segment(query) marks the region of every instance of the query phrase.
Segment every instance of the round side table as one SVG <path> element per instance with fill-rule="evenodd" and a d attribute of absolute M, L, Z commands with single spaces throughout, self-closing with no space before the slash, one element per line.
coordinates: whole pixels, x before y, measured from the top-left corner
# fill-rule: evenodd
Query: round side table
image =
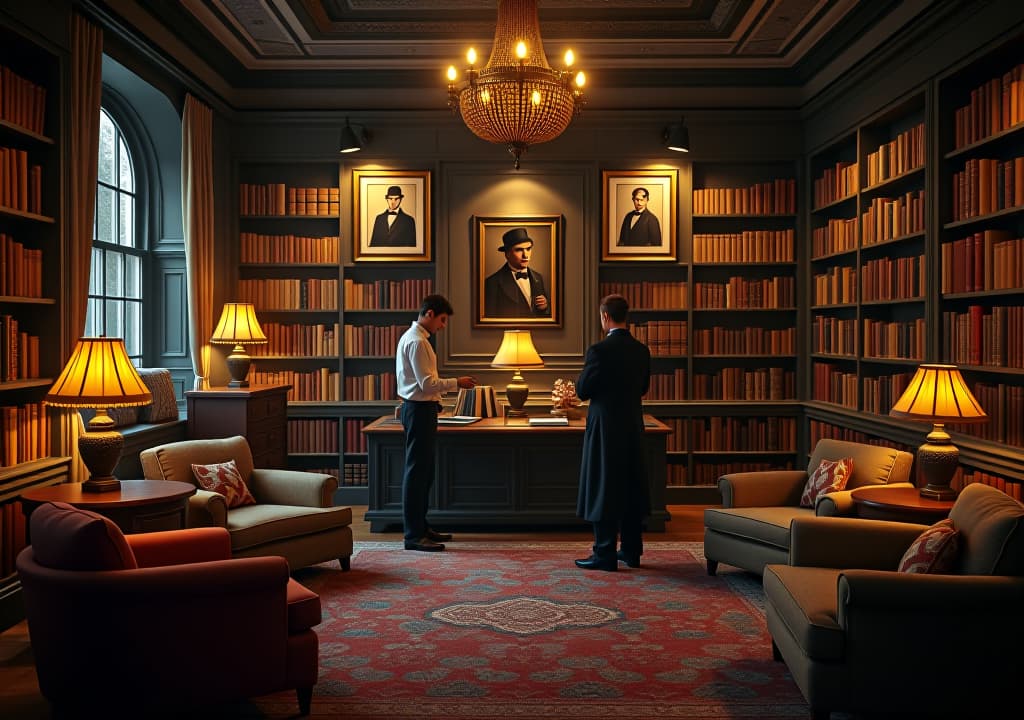
<path fill-rule="evenodd" d="M 186 527 L 188 498 L 195 493 L 195 487 L 189 483 L 160 480 L 122 480 L 119 489 L 102 493 L 83 492 L 80 483 L 65 483 L 32 489 L 20 496 L 24 513 L 27 521 L 33 510 L 44 502 L 65 502 L 79 508 L 92 511 L 111 519 L 125 534 L 181 529 Z"/>
<path fill-rule="evenodd" d="M 872 519 L 914 523 L 930 525 L 946 517 L 953 505 L 953 500 L 938 500 L 921 496 L 917 488 L 890 488 L 881 485 L 856 488 L 851 494 L 858 517 Z"/>

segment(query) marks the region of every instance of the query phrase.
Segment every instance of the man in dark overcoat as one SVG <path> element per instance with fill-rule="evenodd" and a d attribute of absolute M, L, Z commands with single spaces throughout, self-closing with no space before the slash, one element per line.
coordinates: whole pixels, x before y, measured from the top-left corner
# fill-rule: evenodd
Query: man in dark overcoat
<path fill-rule="evenodd" d="M 627 329 L 628 302 L 622 295 L 609 295 L 600 302 L 600 320 L 607 337 L 589 348 L 576 387 L 578 397 L 590 401 L 584 438 L 577 515 L 593 524 L 595 540 L 590 558 L 575 560 L 579 568 L 615 571 L 620 560 L 631 567 L 639 567 L 642 550 L 642 521 L 650 512 L 650 500 L 643 454 L 644 427 L 642 397 L 648 391 L 650 375 L 650 352 L 646 345 L 635 339 Z M 621 547 L 616 553 L 616 541 L 621 533 Z"/>

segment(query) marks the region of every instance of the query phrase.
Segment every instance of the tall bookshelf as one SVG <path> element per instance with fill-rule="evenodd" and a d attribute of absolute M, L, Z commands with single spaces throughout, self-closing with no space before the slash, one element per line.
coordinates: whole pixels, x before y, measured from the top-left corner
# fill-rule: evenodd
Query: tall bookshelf
<path fill-rule="evenodd" d="M 55 430 L 41 401 L 60 369 L 62 338 L 62 222 L 61 61 L 54 51 L 8 27 L 0 26 L 0 187 L 0 413 L 0 629 L 21 619 L 20 589 L 13 560 L 27 542 L 24 519 L 18 498 L 26 489 L 64 482 L 69 478 L 69 458 L 52 456 Z"/>

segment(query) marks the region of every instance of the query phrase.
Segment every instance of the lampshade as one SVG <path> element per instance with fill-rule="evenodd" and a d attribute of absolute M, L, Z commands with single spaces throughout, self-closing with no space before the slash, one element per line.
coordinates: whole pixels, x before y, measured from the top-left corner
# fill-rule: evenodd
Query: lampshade
<path fill-rule="evenodd" d="M 528 367 L 534 368 L 543 367 L 543 361 L 533 344 L 530 332 L 523 330 L 506 330 L 501 344 L 491 363 L 491 367 L 515 369 L 512 380 L 506 387 L 506 396 L 509 406 L 506 412 L 506 416 L 526 416 L 524 406 L 530 390 L 521 374 L 521 368 Z"/>
<path fill-rule="evenodd" d="M 123 437 L 114 429 L 115 425 L 106 408 L 143 405 L 152 401 L 152 395 L 129 359 L 122 339 L 102 337 L 81 338 L 62 372 L 44 399 L 45 403 L 59 407 L 81 408 L 88 407 L 96 408 L 96 413 L 87 426 L 88 431 L 80 435 L 78 441 L 79 454 L 91 475 L 82 485 L 82 491 L 101 492 L 118 490 L 120 483 L 113 475 L 114 468 L 119 460 L 123 446 Z"/>
<path fill-rule="evenodd" d="M 233 344 L 234 348 L 226 360 L 231 380 L 227 386 L 240 388 L 249 387 L 249 383 L 246 379 L 251 363 L 250 357 L 246 354 L 243 344 L 259 344 L 266 343 L 267 339 L 260 326 L 252 303 L 238 303 L 232 302 L 224 305 L 221 317 L 211 339 L 211 343 L 226 344 Z"/>
<path fill-rule="evenodd" d="M 685 125 L 685 118 L 681 118 L 680 123 L 671 125 L 665 129 L 664 133 L 665 147 L 670 150 L 689 153 L 690 145 L 688 130 Z"/>
<path fill-rule="evenodd" d="M 945 422 L 985 422 L 987 416 L 965 383 L 958 369 L 952 365 L 922 364 L 918 369 L 905 390 L 889 412 L 892 416 L 933 423 L 933 429 L 917 452 L 917 466 L 927 485 L 920 489 L 920 495 L 934 499 L 947 500 L 956 496 L 956 492 L 949 485 L 959 463 L 959 452 L 944 428 Z"/>

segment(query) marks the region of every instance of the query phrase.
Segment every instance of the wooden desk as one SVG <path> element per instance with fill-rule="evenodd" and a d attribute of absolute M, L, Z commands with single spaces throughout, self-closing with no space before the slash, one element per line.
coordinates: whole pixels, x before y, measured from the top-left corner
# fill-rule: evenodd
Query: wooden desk
<path fill-rule="evenodd" d="M 189 483 L 159 480 L 122 480 L 120 489 L 101 493 L 83 492 L 80 483 L 65 483 L 32 489 L 21 495 L 22 506 L 27 520 L 34 509 L 44 502 L 65 502 L 79 508 L 93 511 L 110 519 L 126 534 L 179 529 L 186 527 L 188 498 L 195 493 L 195 487 Z"/>
<path fill-rule="evenodd" d="M 918 523 L 930 525 L 946 517 L 953 505 L 953 500 L 945 501 L 922 497 L 917 488 L 888 488 L 884 486 L 867 486 L 853 490 L 851 496 L 858 516 L 871 519 Z"/>
<path fill-rule="evenodd" d="M 436 526 L 483 526 L 580 525 L 576 510 L 585 419 L 571 420 L 569 426 L 529 427 L 523 419 L 486 418 L 469 426 L 439 426 L 437 444 L 436 481 L 431 491 L 430 518 Z M 405 460 L 404 433 L 401 424 L 392 417 L 383 417 L 363 428 L 368 437 L 369 503 L 365 517 L 374 533 L 402 523 L 402 482 Z M 663 532 L 670 516 L 665 506 L 666 466 L 666 439 L 672 429 L 651 416 L 645 416 L 644 451 L 652 512 L 645 525 L 648 531 Z"/>

